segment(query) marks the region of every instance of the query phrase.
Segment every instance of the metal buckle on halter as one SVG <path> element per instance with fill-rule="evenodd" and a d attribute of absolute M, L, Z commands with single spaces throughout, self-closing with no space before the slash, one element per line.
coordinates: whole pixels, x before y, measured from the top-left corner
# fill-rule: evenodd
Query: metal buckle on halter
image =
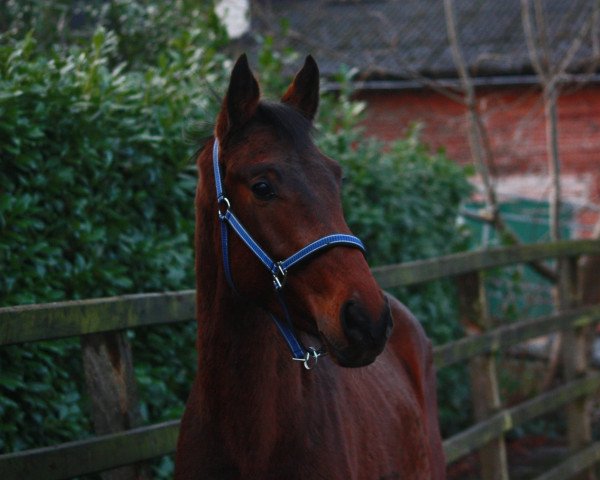
<path fill-rule="evenodd" d="M 223 196 L 217 200 L 218 206 L 218 215 L 221 220 L 225 219 L 226 214 L 227 214 L 231 207 L 231 205 L 227 197 Z M 225 206 L 224 210 L 222 210 L 222 206 Z"/>
<path fill-rule="evenodd" d="M 318 362 L 318 358 L 325 355 L 326 353 L 320 351 L 313 347 L 308 347 L 304 358 L 291 358 L 295 361 L 299 361 L 303 362 L 304 368 L 310 370 L 316 366 Z"/>
<path fill-rule="evenodd" d="M 286 282 L 287 272 L 282 266 L 281 262 L 277 262 L 273 271 L 272 270 L 274 288 L 278 291 L 282 289 Z"/>

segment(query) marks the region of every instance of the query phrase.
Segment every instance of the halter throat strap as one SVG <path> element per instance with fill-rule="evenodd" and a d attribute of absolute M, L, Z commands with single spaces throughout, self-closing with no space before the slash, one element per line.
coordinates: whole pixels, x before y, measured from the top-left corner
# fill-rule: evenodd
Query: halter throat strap
<path fill-rule="evenodd" d="M 217 199 L 218 215 L 220 222 L 223 265 L 226 279 L 232 290 L 236 291 L 232 275 L 229 254 L 229 229 L 230 227 L 267 269 L 272 274 L 273 286 L 285 317 L 285 322 L 270 312 L 270 315 L 291 351 L 293 360 L 302 361 L 308 370 L 317 364 L 318 357 L 324 355 L 324 352 L 313 347 L 305 348 L 295 335 L 287 306 L 284 299 L 283 292 L 289 269 L 325 249 L 338 245 L 351 246 L 365 252 L 365 248 L 361 240 L 352 235 L 335 233 L 324 236 L 310 243 L 285 259 L 278 261 L 273 260 L 248 232 L 232 211 L 231 204 L 224 191 L 219 163 L 219 142 L 215 136 L 213 147 L 213 166 Z"/>

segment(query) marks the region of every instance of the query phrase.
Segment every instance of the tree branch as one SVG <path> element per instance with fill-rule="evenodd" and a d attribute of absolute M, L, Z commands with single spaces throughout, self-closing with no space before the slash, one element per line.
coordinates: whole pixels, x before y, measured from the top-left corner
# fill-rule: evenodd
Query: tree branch
<path fill-rule="evenodd" d="M 536 37 L 534 33 L 530 15 L 530 11 L 529 0 L 521 0 L 521 18 L 527 46 L 532 65 L 535 71 L 540 78 L 545 79 L 545 71 L 540 60 L 538 53 L 538 49 L 535 40 Z"/>

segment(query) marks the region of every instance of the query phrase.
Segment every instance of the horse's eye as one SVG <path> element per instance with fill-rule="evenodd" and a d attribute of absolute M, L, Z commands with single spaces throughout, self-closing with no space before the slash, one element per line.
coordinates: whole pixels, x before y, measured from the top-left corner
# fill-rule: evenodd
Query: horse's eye
<path fill-rule="evenodd" d="M 270 184 L 265 181 L 260 181 L 251 186 L 254 196 L 262 200 L 267 200 L 273 198 L 275 194 Z"/>

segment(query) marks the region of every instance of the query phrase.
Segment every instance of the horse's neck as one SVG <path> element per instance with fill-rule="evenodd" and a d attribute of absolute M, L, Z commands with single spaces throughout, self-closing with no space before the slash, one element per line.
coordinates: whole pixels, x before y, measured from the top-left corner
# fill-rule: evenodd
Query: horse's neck
<path fill-rule="evenodd" d="M 215 428 L 240 430 L 255 428 L 257 422 L 277 414 L 277 410 L 288 411 L 303 397 L 299 390 L 302 386 L 301 366 L 291 360 L 291 356 L 268 315 L 259 307 L 234 295 L 226 282 L 220 252 L 215 251 L 215 245 L 220 245 L 220 230 L 215 218 L 216 211 L 212 203 L 214 186 L 210 172 L 205 170 L 210 158 L 202 158 L 200 163 L 203 184 L 198 193 L 196 208 L 196 260 L 199 363 L 194 395 L 199 400 L 203 412 Z"/>
<path fill-rule="evenodd" d="M 200 367 L 204 370 L 213 365 L 220 365 L 224 367 L 236 367 L 231 371 L 219 371 L 216 376 L 223 381 L 229 381 L 229 377 L 242 376 L 250 374 L 255 382 L 261 380 L 261 372 L 269 369 L 269 365 L 279 363 L 284 357 L 289 361 L 290 355 L 286 353 L 282 339 L 275 337 L 270 318 L 263 310 L 249 302 L 245 302 L 228 294 L 214 300 L 213 308 L 201 312 L 198 319 L 199 337 L 199 353 Z M 202 302 L 201 295 L 198 303 Z"/>
<path fill-rule="evenodd" d="M 291 390 L 298 390 L 301 379 L 301 365 L 293 361 L 284 341 L 279 335 L 268 314 L 258 306 L 233 294 L 224 277 L 220 256 L 198 249 L 197 274 L 198 348 L 199 355 L 198 392 L 205 407 L 218 409 L 221 419 L 226 408 L 240 413 L 248 407 L 256 409 L 249 417 L 256 419 L 257 408 L 272 407 L 279 405 L 277 397 L 291 395 Z M 208 249 L 214 242 L 203 242 L 202 248 Z M 280 399 L 288 404 L 292 400 Z"/>
<path fill-rule="evenodd" d="M 299 375 L 302 367 L 291 360 L 282 339 L 274 334 L 270 318 L 261 310 L 249 305 L 238 304 L 229 297 L 225 302 L 216 302 L 214 311 L 199 317 L 199 368 L 197 390 L 205 417 L 212 430 L 232 450 L 244 454 L 249 436 L 258 442 L 268 442 L 257 446 L 253 455 L 268 457 L 277 446 L 277 440 L 283 433 L 265 436 L 256 434 L 260 428 L 275 428 L 274 419 L 296 430 L 300 407 L 297 403 L 303 398 L 302 383 Z"/>

